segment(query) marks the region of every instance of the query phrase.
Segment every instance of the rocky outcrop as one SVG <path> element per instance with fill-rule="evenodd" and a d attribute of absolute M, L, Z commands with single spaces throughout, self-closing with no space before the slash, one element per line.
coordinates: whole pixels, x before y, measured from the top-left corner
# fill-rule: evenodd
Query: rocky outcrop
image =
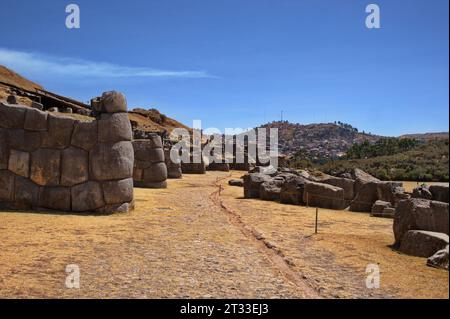
<path fill-rule="evenodd" d="M 441 202 L 415 198 L 401 201 L 397 205 L 393 228 L 396 246 L 400 246 L 404 236 L 410 230 L 421 230 L 448 234 L 449 230 L 449 204 Z"/>
<path fill-rule="evenodd" d="M 168 173 L 166 164 L 164 150 L 163 152 L 161 137 L 156 134 L 152 134 L 149 139 L 137 140 L 133 140 L 134 159 L 134 167 L 133 178 L 135 187 L 148 188 L 163 188 L 167 187 L 167 183 Z"/>
<path fill-rule="evenodd" d="M 390 208 L 392 207 L 390 202 L 383 201 L 379 200 L 377 200 L 372 207 L 371 214 L 371 216 L 378 217 L 383 217 L 383 213 L 386 208 Z"/>
<path fill-rule="evenodd" d="M 12 209 L 43 209 L 63 211 L 108 213 L 115 212 L 118 204 L 123 212 L 133 206 L 133 187 L 128 181 L 132 178 L 134 157 L 131 141 L 131 127 L 127 118 L 125 97 L 121 93 L 109 92 L 96 99 L 100 106 L 96 111 L 97 118 L 86 121 L 78 120 L 74 118 L 43 112 L 38 109 L 19 105 L 0 104 L 0 206 Z"/>

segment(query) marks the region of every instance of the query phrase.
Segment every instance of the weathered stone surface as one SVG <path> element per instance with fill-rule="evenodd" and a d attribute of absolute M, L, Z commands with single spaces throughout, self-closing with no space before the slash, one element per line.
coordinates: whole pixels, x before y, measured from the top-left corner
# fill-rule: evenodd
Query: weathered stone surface
<path fill-rule="evenodd" d="M 244 185 L 244 183 L 242 179 L 233 179 L 229 180 L 228 184 L 231 186 L 243 187 Z"/>
<path fill-rule="evenodd" d="M 447 185 L 431 185 L 429 188 L 430 191 L 433 197 L 433 200 L 438 201 L 449 203 L 449 186 Z"/>
<path fill-rule="evenodd" d="M 129 212 L 130 210 L 134 209 L 134 204 L 132 203 L 124 203 L 122 204 L 118 204 L 106 205 L 102 207 L 95 210 L 96 213 L 103 214 L 123 213 Z"/>
<path fill-rule="evenodd" d="M 121 141 L 131 141 L 132 137 L 132 131 L 130 122 L 127 113 L 115 113 L 111 114 L 102 114 L 98 122 L 98 138 L 100 143 L 115 143 Z"/>
<path fill-rule="evenodd" d="M 12 104 L 17 104 L 17 97 L 14 95 L 8 95 L 7 99 L 7 103 Z"/>
<path fill-rule="evenodd" d="M 103 93 L 101 98 L 102 110 L 104 112 L 110 113 L 123 112 L 127 112 L 127 102 L 125 97 L 122 93 L 114 91 L 108 91 L 110 92 L 105 92 Z"/>
<path fill-rule="evenodd" d="M 48 209 L 64 211 L 70 211 L 71 207 L 71 199 L 70 188 L 60 187 L 41 187 L 39 195 L 39 207 Z"/>
<path fill-rule="evenodd" d="M 19 128 L 23 130 L 25 117 L 26 107 L 17 105 L 9 105 L 0 103 L 0 128 Z"/>
<path fill-rule="evenodd" d="M 342 188 L 344 191 L 344 199 L 349 200 L 353 199 L 355 196 L 354 187 L 355 189 L 355 181 L 351 179 L 334 177 L 331 177 L 327 178 L 322 181 L 323 183 L 331 185 Z"/>
<path fill-rule="evenodd" d="M 87 151 L 91 150 L 98 142 L 97 129 L 97 121 L 77 121 L 74 125 L 74 129 L 71 141 L 72 145 L 83 149 Z"/>
<path fill-rule="evenodd" d="M 305 185 L 308 181 L 304 178 L 300 176 L 292 176 L 287 178 L 281 189 L 280 198 L 280 202 L 286 204 L 291 204 L 298 205 L 303 204 L 303 197 Z"/>
<path fill-rule="evenodd" d="M 114 144 L 98 144 L 90 153 L 90 172 L 92 177 L 96 180 L 103 181 L 129 178 L 133 176 L 134 152 L 131 142 L 119 142 Z"/>
<path fill-rule="evenodd" d="M 432 200 L 432 195 L 428 187 L 426 186 L 419 186 L 415 188 L 414 189 L 412 193 L 412 198 L 420 198 L 430 200 Z"/>
<path fill-rule="evenodd" d="M 244 175 L 243 179 L 244 181 L 244 197 L 247 198 L 260 198 L 260 188 L 261 184 L 267 181 L 270 181 L 271 177 L 268 175 L 260 173 L 251 173 Z"/>
<path fill-rule="evenodd" d="M 32 182 L 27 178 L 16 176 L 15 179 L 15 201 L 24 205 L 29 208 L 31 208 L 39 205 L 39 186 L 38 186 Z"/>
<path fill-rule="evenodd" d="M 167 178 L 167 168 L 165 162 L 161 162 L 159 163 L 154 163 L 148 168 L 144 169 L 143 176 L 143 181 L 146 182 L 152 182 L 152 183 L 165 181 Z"/>
<path fill-rule="evenodd" d="M 344 209 L 345 204 L 344 197 L 344 192 L 342 188 L 322 183 L 310 182 L 305 184 L 303 195 L 303 202 L 307 203 L 309 206 L 325 208 L 334 209 Z"/>
<path fill-rule="evenodd" d="M 133 178 L 121 180 L 120 181 L 104 182 L 102 185 L 104 197 L 106 204 L 121 204 L 127 202 L 131 202 L 133 199 Z"/>
<path fill-rule="evenodd" d="M 372 207 L 375 202 L 378 198 L 377 187 L 378 182 L 367 182 L 359 185 L 359 190 L 356 196 L 350 205 L 350 211 L 361 212 L 371 212 Z"/>
<path fill-rule="evenodd" d="M 30 163 L 30 154 L 26 152 L 19 151 L 11 149 L 10 154 L 8 168 L 10 171 L 18 175 L 25 177 L 29 177 Z"/>
<path fill-rule="evenodd" d="M 32 108 L 30 108 L 26 110 L 26 111 L 24 127 L 26 130 L 35 131 L 46 131 L 47 129 L 47 121 L 48 113 Z"/>
<path fill-rule="evenodd" d="M 15 149 L 27 152 L 31 152 L 36 150 L 41 147 L 41 137 L 40 132 L 36 132 L 28 131 L 21 129 L 11 129 L 7 131 L 8 137 L 8 144 L 10 149 Z"/>
<path fill-rule="evenodd" d="M 449 243 L 449 237 L 447 234 L 428 231 L 414 230 L 409 230 L 404 236 L 399 247 L 399 251 L 409 255 L 420 257 L 429 257 L 433 255 L 438 251 L 444 249 Z"/>
<path fill-rule="evenodd" d="M 201 163 L 182 163 L 181 166 L 183 175 L 184 174 L 205 174 L 206 172 L 206 168 L 204 163 L 203 162 Z"/>
<path fill-rule="evenodd" d="M 6 129 L 4 129 L 0 128 L 0 170 L 9 168 L 8 167 L 9 155 L 9 148 L 7 142 L 7 133 Z"/>
<path fill-rule="evenodd" d="M 31 154 L 31 162 L 30 179 L 35 183 L 42 186 L 58 186 L 60 179 L 60 158 L 61 156 L 60 151 L 56 150 L 46 149 L 39 149 Z"/>
<path fill-rule="evenodd" d="M 71 187 L 72 211 L 83 212 L 92 211 L 104 206 L 103 194 L 101 186 L 98 182 L 89 181 L 83 184 L 78 185 Z"/>
<path fill-rule="evenodd" d="M 50 148 L 63 149 L 71 145 L 71 140 L 74 124 L 74 119 L 67 117 L 62 117 L 49 114 L 48 117 L 48 132 L 41 132 L 42 140 L 42 147 L 46 148 Z"/>
<path fill-rule="evenodd" d="M 143 188 L 150 188 L 155 189 L 166 188 L 167 186 L 167 181 L 157 182 L 136 181 L 134 181 L 134 182 L 134 187 Z"/>
<path fill-rule="evenodd" d="M 432 256 L 428 258 L 427 263 L 428 266 L 436 268 L 443 269 L 449 271 L 449 247 L 447 244 L 446 248 L 438 251 Z"/>
<path fill-rule="evenodd" d="M 157 143 L 154 142 L 157 140 L 161 141 L 161 139 L 158 135 L 154 135 L 153 140 L 133 140 L 133 147 L 135 155 L 135 159 L 137 160 L 149 162 L 158 162 L 165 161 L 164 150 L 160 147 L 154 147 L 158 144 L 160 144 L 163 142 Z"/>
<path fill-rule="evenodd" d="M 142 169 L 135 167 L 134 166 L 133 175 L 133 179 L 136 181 L 142 181 L 143 177 L 143 169 Z"/>
<path fill-rule="evenodd" d="M 285 180 L 286 179 L 282 178 L 275 177 L 269 181 L 263 182 L 260 187 L 260 197 L 262 200 L 277 201 L 280 199 L 281 188 L 285 182 Z"/>
<path fill-rule="evenodd" d="M 89 156 L 88 152 L 82 149 L 74 147 L 70 147 L 62 151 L 61 174 L 61 186 L 71 186 L 82 183 L 86 182 L 89 178 Z"/>
<path fill-rule="evenodd" d="M 399 182 L 383 181 L 381 181 L 377 183 L 377 196 L 379 200 L 390 202 L 393 205 L 395 205 L 397 200 L 396 199 L 396 193 L 399 189 L 403 187 L 403 183 Z"/>
<path fill-rule="evenodd" d="M 401 242 L 405 234 L 410 230 L 423 230 L 448 234 L 449 230 L 449 204 L 441 202 L 415 198 L 415 199 L 402 200 L 397 204 L 393 227 L 395 239 L 395 245 L 399 245 Z"/>
<path fill-rule="evenodd" d="M 378 200 L 373 204 L 371 214 L 373 216 L 377 216 L 382 214 L 385 208 L 389 208 L 391 207 L 391 203 L 386 201 Z"/>
<path fill-rule="evenodd" d="M 273 177 L 277 175 L 278 174 L 277 170 L 273 167 L 269 166 L 266 167 L 262 166 L 255 166 L 249 170 L 249 173 L 259 173 L 263 174 L 268 175 L 271 177 Z"/>
<path fill-rule="evenodd" d="M 173 167 L 167 168 L 168 174 L 168 178 L 171 179 L 175 179 L 182 178 L 182 175 L 181 164 L 180 167 Z"/>
<path fill-rule="evenodd" d="M 362 187 L 364 185 L 368 183 L 375 183 L 380 182 L 380 180 L 358 168 L 355 168 L 352 173 L 353 177 L 355 181 L 355 194 L 358 194 Z"/>
<path fill-rule="evenodd" d="M 14 197 L 14 175 L 10 172 L 6 170 L 0 170 L 0 201 L 7 201 L 5 202 L 13 201 Z"/>
<path fill-rule="evenodd" d="M 389 218 L 393 219 L 395 216 L 395 212 L 396 212 L 395 208 L 391 207 L 388 207 L 384 208 L 380 217 Z"/>

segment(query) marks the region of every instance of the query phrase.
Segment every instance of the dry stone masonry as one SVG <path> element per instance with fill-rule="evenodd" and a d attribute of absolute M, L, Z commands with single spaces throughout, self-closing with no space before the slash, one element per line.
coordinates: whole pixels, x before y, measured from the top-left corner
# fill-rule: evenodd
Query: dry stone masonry
<path fill-rule="evenodd" d="M 105 92 L 100 98 L 96 98 L 95 118 L 77 119 L 45 112 L 35 108 L 19 105 L 0 104 L 0 206 L 9 209 L 23 210 L 27 209 L 81 212 L 108 213 L 119 211 L 128 211 L 133 205 L 133 182 L 132 178 L 134 157 L 131 141 L 131 127 L 128 117 L 125 97 L 119 92 Z"/>
<path fill-rule="evenodd" d="M 135 162 L 134 163 L 134 172 L 133 176 L 134 180 L 134 184 L 136 187 L 149 188 L 167 188 L 167 181 L 168 174 L 161 137 L 156 134 L 150 134 L 147 139 L 134 140 L 133 143 Z"/>

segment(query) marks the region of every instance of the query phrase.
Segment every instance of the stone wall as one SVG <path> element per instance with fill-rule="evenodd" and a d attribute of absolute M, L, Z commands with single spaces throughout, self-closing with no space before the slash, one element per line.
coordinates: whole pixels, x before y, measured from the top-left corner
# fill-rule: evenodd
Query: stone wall
<path fill-rule="evenodd" d="M 161 137 L 156 134 L 150 134 L 147 139 L 137 140 L 133 140 L 134 155 L 135 157 L 133 178 L 135 187 L 152 188 L 164 188 L 168 186 L 166 181 L 168 176 L 166 163 L 165 162 L 165 157 Z"/>
<path fill-rule="evenodd" d="M 50 210 L 80 212 L 109 213 L 119 211 L 128 211 L 133 205 L 133 182 L 132 178 L 134 157 L 131 141 L 132 131 L 128 118 L 125 96 L 116 92 L 105 92 L 101 98 L 97 98 L 94 110 L 97 117 L 80 119 L 69 116 L 44 112 L 37 109 L 20 105 L 12 105 L 0 103 L 0 207 L 5 209 L 30 210 Z"/>

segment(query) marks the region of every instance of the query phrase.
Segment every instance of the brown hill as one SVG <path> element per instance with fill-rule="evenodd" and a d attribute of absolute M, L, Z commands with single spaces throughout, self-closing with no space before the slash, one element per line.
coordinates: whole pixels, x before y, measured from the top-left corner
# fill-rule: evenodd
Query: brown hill
<path fill-rule="evenodd" d="M 149 109 L 135 108 L 129 112 L 129 117 L 134 131 L 138 130 L 146 132 L 161 132 L 166 131 L 170 133 L 174 128 L 183 128 L 191 131 L 191 129 L 185 125 L 173 119 L 166 116 L 155 109 Z"/>
<path fill-rule="evenodd" d="M 27 90 L 33 91 L 36 89 L 42 89 L 44 88 L 40 85 L 27 79 L 15 72 L 9 69 L 2 65 L 0 65 L 0 82 L 4 82 Z"/>
<path fill-rule="evenodd" d="M 420 141 L 439 140 L 444 140 L 449 139 L 449 132 L 436 132 L 434 133 L 426 133 L 410 134 L 406 134 L 399 137 L 400 138 L 404 138 L 415 139 Z"/>
<path fill-rule="evenodd" d="M 380 136 L 360 132 L 355 128 L 347 124 L 341 123 L 324 123 L 303 125 L 296 123 L 292 123 L 285 121 L 278 121 L 265 124 L 260 127 L 269 128 L 278 128 L 279 146 L 279 151 L 287 155 L 294 154 L 299 151 L 303 152 L 305 156 L 311 159 L 330 158 L 340 157 L 355 143 L 359 143 L 367 139 L 371 143 L 377 142 Z"/>

